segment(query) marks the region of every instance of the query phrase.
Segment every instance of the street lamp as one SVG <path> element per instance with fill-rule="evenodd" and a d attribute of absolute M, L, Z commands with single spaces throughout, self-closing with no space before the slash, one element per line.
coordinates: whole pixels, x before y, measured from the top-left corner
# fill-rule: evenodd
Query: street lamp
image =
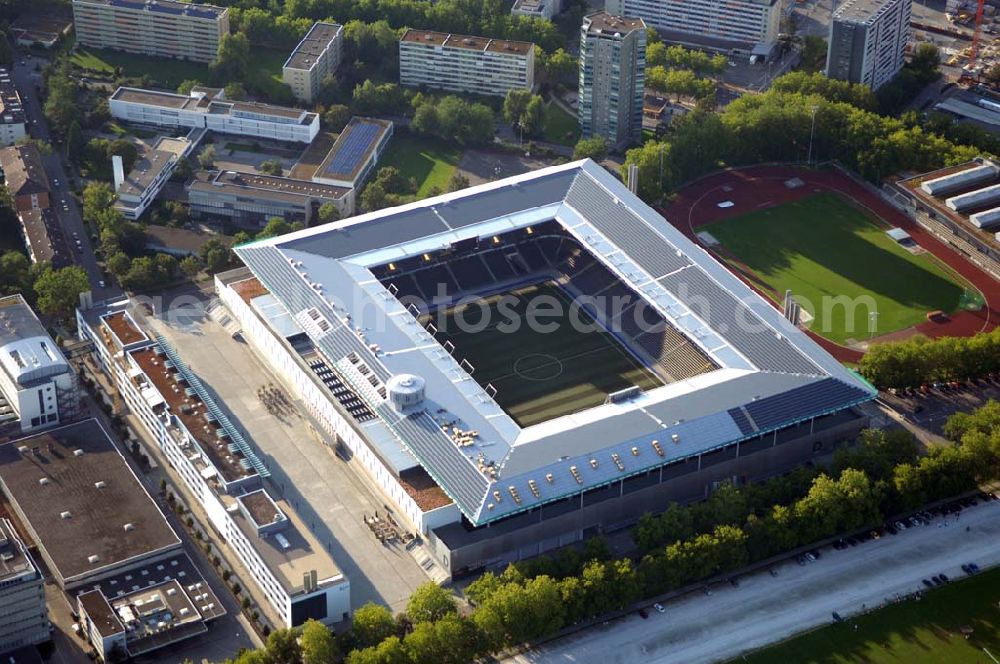
<path fill-rule="evenodd" d="M 869 312 L 869 338 L 871 339 L 877 329 L 878 310 Z"/>
<path fill-rule="evenodd" d="M 808 150 L 807 163 L 811 165 L 812 163 L 812 151 L 815 128 L 815 123 L 816 113 L 818 109 L 818 106 L 814 105 L 810 107 L 812 119 L 811 122 L 811 127 L 809 145 Z"/>

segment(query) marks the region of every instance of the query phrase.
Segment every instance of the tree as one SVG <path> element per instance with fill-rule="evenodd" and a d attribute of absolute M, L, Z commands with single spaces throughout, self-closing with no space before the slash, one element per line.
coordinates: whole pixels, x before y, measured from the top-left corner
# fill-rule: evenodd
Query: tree
<path fill-rule="evenodd" d="M 84 152 L 87 142 L 83 135 L 81 127 L 78 121 L 75 118 L 70 124 L 67 133 L 67 140 L 66 138 L 68 158 L 76 164 L 84 157 Z"/>
<path fill-rule="evenodd" d="M 224 91 L 224 95 L 227 100 L 240 101 L 246 100 L 248 96 L 247 91 L 243 83 L 239 81 L 232 81 L 225 86 Z"/>
<path fill-rule="evenodd" d="M 543 129 L 544 119 L 544 103 L 540 95 L 534 95 L 529 101 L 520 118 L 520 124 L 525 134 L 532 136 L 537 134 Z"/>
<path fill-rule="evenodd" d="M 214 168 L 216 153 L 215 146 L 210 144 L 204 147 L 198 156 L 198 160 L 202 168 L 209 170 Z"/>
<path fill-rule="evenodd" d="M 369 602 L 354 611 L 351 634 L 354 642 L 359 649 L 377 645 L 395 633 L 396 626 L 391 612 L 384 606 Z"/>
<path fill-rule="evenodd" d="M 262 173 L 281 177 L 283 174 L 283 168 L 281 162 L 275 159 L 270 160 L 266 160 L 260 163 L 257 170 Z"/>
<path fill-rule="evenodd" d="M 984 80 L 994 87 L 1000 86 L 1000 63 L 996 63 L 989 67 L 983 74 Z"/>
<path fill-rule="evenodd" d="M 403 639 L 403 647 L 413 664 L 463 664 L 475 660 L 477 653 L 477 634 L 474 625 L 468 620 L 454 614 L 449 614 L 433 622 L 418 622 L 410 633 Z"/>
<path fill-rule="evenodd" d="M 78 90 L 76 82 L 72 77 L 69 69 L 68 60 L 64 60 L 56 69 L 50 73 L 46 82 L 47 96 L 43 109 L 45 115 L 55 130 L 60 133 L 65 133 L 72 122 L 77 119 L 78 111 L 76 100 Z"/>
<path fill-rule="evenodd" d="M 374 211 L 384 208 L 387 204 L 387 192 L 381 183 L 377 181 L 373 181 L 366 186 L 362 192 L 360 199 L 361 204 L 364 210 L 369 211 Z"/>
<path fill-rule="evenodd" d="M 338 658 L 339 652 L 332 632 L 323 624 L 310 618 L 301 628 L 301 634 L 299 638 L 299 644 L 301 648 L 301 658 L 302 664 L 334 664 Z"/>
<path fill-rule="evenodd" d="M 923 78 L 930 79 L 936 78 L 939 72 L 939 67 L 941 62 L 940 51 L 934 43 L 926 41 L 921 41 L 917 45 L 910 62 L 915 71 Z"/>
<path fill-rule="evenodd" d="M 128 272 L 131 265 L 131 259 L 123 252 L 119 251 L 106 260 L 106 264 L 109 271 L 114 275 L 119 278 L 123 277 Z"/>
<path fill-rule="evenodd" d="M 606 139 L 601 136 L 596 136 L 586 139 L 581 139 L 574 148 L 573 159 L 582 159 L 589 158 L 599 162 L 606 158 L 608 150 L 608 145 Z"/>
<path fill-rule="evenodd" d="M 303 657 L 303 651 L 299 643 L 296 631 L 291 629 L 276 629 L 268 635 L 265 647 L 270 664 L 299 664 Z"/>
<path fill-rule="evenodd" d="M 332 202 L 329 201 L 322 204 L 317 210 L 317 220 L 321 223 L 329 223 L 338 220 L 340 217 L 340 213 L 336 205 Z"/>
<path fill-rule="evenodd" d="M 291 231 L 291 225 L 283 217 L 271 217 L 263 229 L 257 234 L 256 239 L 262 239 L 282 235 Z"/>
<path fill-rule="evenodd" d="M 340 104 L 332 104 L 323 114 L 322 119 L 327 131 L 338 133 L 342 131 L 351 117 L 351 111 L 346 105 Z"/>
<path fill-rule="evenodd" d="M 89 290 L 90 286 L 87 275 L 83 268 L 78 266 L 70 266 L 59 269 L 48 268 L 39 276 L 34 285 L 39 310 L 43 314 L 64 319 L 70 317 L 78 303 L 80 293 Z"/>
<path fill-rule="evenodd" d="M 503 117 L 506 122 L 513 125 L 520 121 L 527 107 L 529 102 L 533 97 L 531 91 L 518 88 L 515 88 L 508 91 L 503 104 Z"/>
<path fill-rule="evenodd" d="M 184 274 L 190 278 L 194 278 L 201 271 L 201 264 L 199 260 L 196 256 L 191 255 L 184 258 L 180 261 L 180 268 Z"/>
<path fill-rule="evenodd" d="M 442 588 L 433 582 L 426 582 L 413 591 L 408 601 L 406 612 L 411 621 L 418 623 L 424 621 L 435 621 L 446 615 L 456 613 L 457 609 L 453 594 L 449 591 Z"/>
<path fill-rule="evenodd" d="M 450 177 L 445 191 L 452 192 L 458 191 L 470 187 L 470 182 L 468 178 L 458 170 L 455 170 Z"/>
<path fill-rule="evenodd" d="M 228 33 L 223 36 L 219 43 L 217 56 L 210 66 L 213 78 L 218 83 L 242 82 L 246 79 L 249 69 L 250 50 L 247 36 L 242 33 Z"/>
<path fill-rule="evenodd" d="M 130 141 L 126 139 L 117 139 L 108 143 L 106 148 L 107 152 L 107 158 L 110 162 L 113 156 L 119 156 L 122 158 L 124 171 L 127 173 L 131 171 L 138 157 L 138 151 L 135 145 Z"/>
<path fill-rule="evenodd" d="M 216 238 L 212 238 L 202 246 L 200 253 L 200 257 L 207 270 L 213 273 L 218 271 L 225 267 L 230 259 L 230 254 L 229 249 Z"/>
<path fill-rule="evenodd" d="M 177 93 L 184 95 L 189 95 L 192 89 L 195 87 L 202 85 L 202 83 L 197 80 L 188 79 L 181 82 L 177 89 Z"/>

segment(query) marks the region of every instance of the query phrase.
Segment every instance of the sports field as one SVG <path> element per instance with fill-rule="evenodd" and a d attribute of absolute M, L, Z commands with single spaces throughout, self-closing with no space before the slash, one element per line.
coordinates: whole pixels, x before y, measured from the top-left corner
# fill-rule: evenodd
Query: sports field
<path fill-rule="evenodd" d="M 472 375 L 484 387 L 491 384 L 497 389 L 495 400 L 523 427 L 602 404 L 607 394 L 635 385 L 649 390 L 663 384 L 586 313 L 578 308 L 571 309 L 571 300 L 553 282 L 526 287 L 461 306 L 446 313 L 437 337 L 442 344 L 449 340 L 455 345 L 454 358 L 467 360 L 474 368 Z M 529 315 L 532 305 L 540 310 L 538 317 Z M 548 313 L 561 308 L 559 315 Z M 529 324 L 533 317 L 539 325 Z"/>
<path fill-rule="evenodd" d="M 995 569 L 925 593 L 923 599 L 895 605 L 815 631 L 733 661 L 733 663 L 766 664 L 777 662 L 808 664 L 989 664 L 1000 659 L 1000 571 Z M 966 639 L 962 628 L 972 628 Z"/>
<path fill-rule="evenodd" d="M 740 262 L 752 271 L 750 278 L 779 302 L 788 288 L 812 318 L 810 329 L 840 344 L 905 329 L 926 321 L 927 312 L 937 310 L 952 313 L 975 297 L 943 264 L 929 254 L 914 255 L 886 235 L 885 230 L 860 209 L 834 193 L 820 193 L 791 202 L 713 223 L 704 228 L 723 245 L 722 257 L 740 272 Z M 872 309 L 877 311 L 874 330 L 870 329 Z"/>

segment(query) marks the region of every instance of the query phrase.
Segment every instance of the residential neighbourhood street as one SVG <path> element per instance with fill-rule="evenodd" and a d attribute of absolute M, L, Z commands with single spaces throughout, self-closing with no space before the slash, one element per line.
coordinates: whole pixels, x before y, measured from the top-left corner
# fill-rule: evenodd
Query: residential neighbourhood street
<path fill-rule="evenodd" d="M 959 519 L 935 517 L 930 524 L 839 551 L 825 547 L 819 560 L 800 567 L 793 559 L 777 567 L 776 578 L 765 572 L 741 578 L 738 588 L 727 584 L 714 585 L 709 596 L 697 591 L 666 605 L 664 615 L 651 611 L 648 619 L 633 615 L 555 641 L 503 661 L 513 664 L 557 664 L 565 662 L 692 664 L 720 662 L 831 621 L 834 610 L 845 618 L 897 597 L 923 589 L 922 579 L 944 572 L 954 579 L 964 576 L 959 566 L 972 561 L 984 569 L 1000 563 L 1000 501 L 991 501 L 962 511 Z"/>

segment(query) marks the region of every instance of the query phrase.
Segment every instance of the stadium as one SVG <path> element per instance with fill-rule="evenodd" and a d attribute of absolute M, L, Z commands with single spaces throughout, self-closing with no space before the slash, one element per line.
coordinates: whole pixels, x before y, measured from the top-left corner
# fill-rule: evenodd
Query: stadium
<path fill-rule="evenodd" d="M 236 248 L 246 267 L 216 276 L 216 290 L 233 319 L 233 328 L 294 391 L 339 451 L 360 463 L 390 501 L 393 514 L 419 535 L 437 560 L 455 576 L 534 555 L 634 523 L 646 511 L 662 511 L 670 501 L 701 500 L 722 482 L 751 482 L 817 459 L 856 434 L 868 419 L 856 408 L 875 397 L 875 390 L 825 352 L 778 311 L 590 160 L 545 169 Z"/>

